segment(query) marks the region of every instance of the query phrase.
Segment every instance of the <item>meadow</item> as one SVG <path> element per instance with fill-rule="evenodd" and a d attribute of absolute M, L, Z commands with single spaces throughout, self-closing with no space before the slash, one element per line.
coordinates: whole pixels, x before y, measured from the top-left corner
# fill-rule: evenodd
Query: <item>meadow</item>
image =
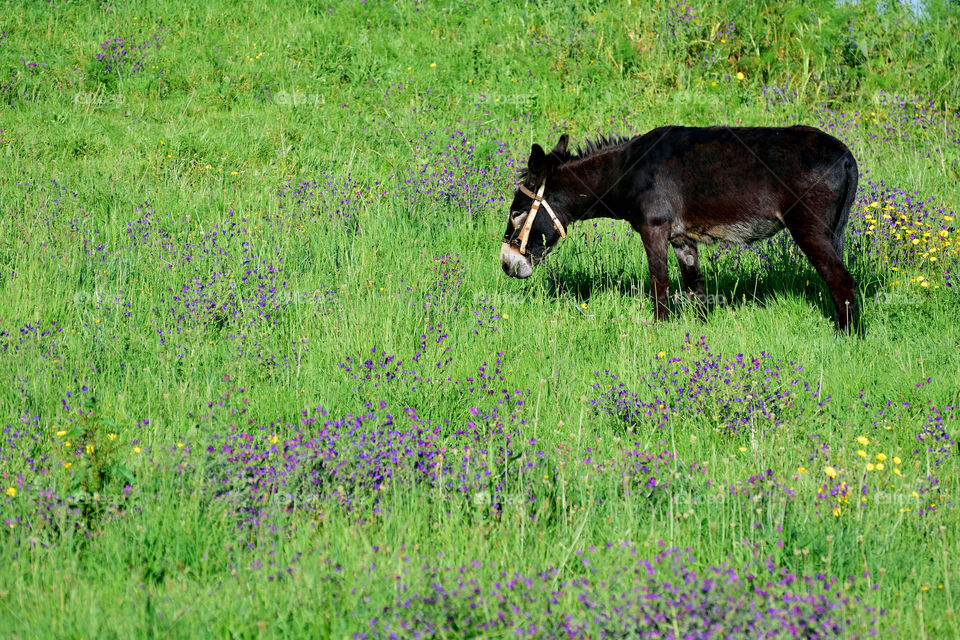
<path fill-rule="evenodd" d="M 664 638 L 960 638 L 960 516 L 957 503 L 960 352 L 958 177 L 960 169 L 960 5 L 931 0 L 922 12 L 896 2 L 571 2 L 446 4 L 423 2 L 228 2 L 0 2 L 0 637 Z M 846 262 L 857 281 L 864 327 L 857 337 L 835 335 L 828 290 L 787 235 L 749 246 L 713 246 L 700 251 L 710 300 L 705 316 L 677 297 L 672 320 L 655 324 L 641 239 L 625 224 L 604 219 L 579 224 L 528 281 L 505 278 L 498 261 L 508 205 L 534 141 L 549 149 L 564 132 L 577 144 L 607 134 L 636 135 L 665 124 L 796 125 L 815 125 L 847 143 L 862 175 L 847 234 Z"/>

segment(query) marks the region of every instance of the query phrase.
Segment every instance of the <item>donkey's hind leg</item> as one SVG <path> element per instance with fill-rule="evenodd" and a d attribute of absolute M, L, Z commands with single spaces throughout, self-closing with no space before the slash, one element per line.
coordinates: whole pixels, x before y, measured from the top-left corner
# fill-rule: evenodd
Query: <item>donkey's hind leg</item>
<path fill-rule="evenodd" d="M 834 321 L 837 331 L 848 333 L 858 328 L 858 310 L 855 295 L 855 283 L 853 277 L 846 268 L 833 243 L 833 230 L 828 228 L 815 215 L 799 223 L 792 224 L 788 220 L 787 227 L 800 248 L 829 288 L 834 306 Z"/>

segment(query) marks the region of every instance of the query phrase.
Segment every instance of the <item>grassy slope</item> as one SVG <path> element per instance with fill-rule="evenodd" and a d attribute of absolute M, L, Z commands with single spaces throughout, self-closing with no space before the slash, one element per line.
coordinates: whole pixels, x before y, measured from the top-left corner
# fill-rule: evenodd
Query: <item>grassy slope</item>
<path fill-rule="evenodd" d="M 691 313 L 654 327 L 639 240 L 616 225 L 583 226 L 551 259 L 553 269 L 523 283 L 504 279 L 496 263 L 506 193 L 531 141 L 549 144 L 557 135 L 641 131 L 666 123 L 816 124 L 823 109 L 850 117 L 835 133 L 847 139 L 869 176 L 955 211 L 958 149 L 945 130 L 898 122 L 882 93 L 934 97 L 932 117 L 957 109 L 955 14 L 908 30 L 905 15 L 819 7 L 813 17 L 773 8 L 745 12 L 712 3 L 671 26 L 668 5 L 494 5 L 453 11 L 423 5 L 337 5 L 312 11 L 291 3 L 259 10 L 157 5 L 2 7 L 0 130 L 0 317 L 9 347 L 0 357 L 2 423 L 35 416 L 41 450 L 68 461 L 54 433 L 70 416 L 60 401 L 87 383 L 98 400 L 83 437 L 109 452 L 108 431 L 123 443 L 102 460 L 80 456 L 71 468 L 35 477 L 16 455 L 2 457 L 4 481 L 19 492 L 0 500 L 4 516 L 29 518 L 31 494 L 41 487 L 67 494 L 81 475 L 119 464 L 94 482 L 107 494 L 124 485 L 120 467 L 136 472 L 135 505 L 126 517 L 86 523 L 102 532 L 87 542 L 69 526 L 74 515 L 25 533 L 22 523 L 3 534 L 0 597 L 3 635 L 197 634 L 202 629 L 301 633 L 318 625 L 337 637 L 355 631 L 392 595 L 380 585 L 394 570 L 365 571 L 384 545 L 400 572 L 399 546 L 454 566 L 477 559 L 494 562 L 484 576 L 562 566 L 572 550 L 628 538 L 652 556 L 659 542 L 695 549 L 699 567 L 771 554 L 798 574 L 883 575 L 875 591 L 863 580 L 851 589 L 901 630 L 925 627 L 932 638 L 957 635 L 950 578 L 958 573 L 957 513 L 951 504 L 923 518 L 881 499 L 835 516 L 812 505 L 827 463 L 854 469 L 860 434 L 905 460 L 902 496 L 925 476 L 930 456 L 912 453 L 928 403 L 940 408 L 958 402 L 958 302 L 936 264 L 918 269 L 939 287 L 897 286 L 888 261 L 863 258 L 853 267 L 864 294 L 865 336 L 855 340 L 834 337 L 824 289 L 810 267 L 787 250 L 761 262 L 749 252 L 732 251 L 705 265 L 709 284 L 724 303 L 702 323 Z M 609 455 L 636 439 L 638 450 L 676 452 L 662 472 L 674 500 L 623 496 L 616 477 L 571 464 L 532 488 L 543 499 L 563 490 L 565 507 L 532 522 L 517 508 L 495 517 L 437 499 L 431 489 L 384 491 L 384 516 L 340 510 L 268 514 L 263 533 L 236 532 L 229 504 L 208 498 L 202 464 L 175 475 L 181 441 L 197 456 L 237 419 L 206 406 L 236 387 L 227 406 L 244 406 L 257 425 L 297 421 L 300 410 L 321 405 L 337 417 L 384 398 L 395 413 L 408 406 L 435 422 L 463 423 L 477 398 L 445 387 L 355 389 L 338 363 L 376 346 L 409 362 L 425 323 L 421 296 L 436 278 L 436 255 L 460 256 L 459 310 L 442 314 L 453 359 L 445 374 L 460 380 L 503 352 L 505 387 L 531 391 L 523 434 L 548 453 L 565 446 L 580 461 L 589 445 Z M 832 397 L 822 413 L 807 393 L 792 398 L 807 410 L 771 431 L 758 422 L 732 435 L 698 413 L 678 413 L 664 432 L 595 415 L 596 371 L 611 370 L 632 390 L 667 358 L 694 359 L 682 349 L 687 333 L 726 357 L 764 352 L 804 370 L 791 376 Z M 245 308 L 239 321 L 188 317 L 163 344 L 155 332 L 172 328 L 165 304 L 186 281 L 242 277 L 246 261 L 280 264 L 293 302 L 265 322 Z M 727 488 L 769 468 L 797 493 L 786 513 L 758 516 L 696 484 L 703 478 Z M 154 32 L 163 37 L 138 73 L 110 73 L 93 57 L 107 37 L 144 42 Z M 143 217 L 141 206 L 151 207 L 174 247 L 197 246 L 190 263 L 177 263 L 169 250 L 132 240 L 128 224 Z M 284 184 L 316 180 L 330 201 L 292 210 Z M 204 254 L 214 224 L 225 226 L 229 210 L 245 231 L 221 239 L 226 258 Z M 291 580 L 272 582 L 250 564 L 271 559 L 296 566 Z M 482 299 L 494 303 L 497 331 L 473 332 Z M 956 458 L 936 470 L 942 495 L 956 494 Z M 887 402 L 911 404 L 897 418 L 875 427 L 877 410 Z M 787 104 L 764 99 L 764 85 L 797 91 Z M 423 167 L 442 174 L 418 188 L 403 181 Z M 814 432 L 830 445 L 830 458 L 810 457 Z M 888 240 L 860 235 L 850 252 Z M 846 45 L 847 24 L 856 24 L 859 50 Z M 63 328 L 53 339 L 19 327 Z M 353 212 L 346 224 L 327 216 L 338 208 Z M 268 525 L 294 525 L 289 535 L 271 535 Z M 864 229 L 865 192 L 853 226 Z M 701 477 L 687 471 L 693 461 L 707 466 Z M 227 338 L 244 328 L 247 343 Z M 598 558 L 602 572 L 617 562 Z"/>

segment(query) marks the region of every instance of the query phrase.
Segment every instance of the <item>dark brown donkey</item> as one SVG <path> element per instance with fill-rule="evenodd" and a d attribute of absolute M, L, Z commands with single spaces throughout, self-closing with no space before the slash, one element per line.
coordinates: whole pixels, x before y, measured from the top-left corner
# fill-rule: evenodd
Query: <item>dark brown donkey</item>
<path fill-rule="evenodd" d="M 502 268 L 511 277 L 526 278 L 575 221 L 604 216 L 628 221 L 641 236 L 648 260 L 656 320 L 664 320 L 668 314 L 668 243 L 676 252 L 685 288 L 702 301 L 706 299 L 704 279 L 698 265 L 697 245 L 717 242 L 748 243 L 767 238 L 786 228 L 828 286 L 834 303 L 834 320 L 838 331 L 848 331 L 858 324 L 854 280 L 843 263 L 844 229 L 857 190 L 858 165 L 846 145 L 816 128 L 801 126 L 787 128 L 661 127 L 632 139 L 602 139 L 573 154 L 568 151 L 568 136 L 564 134 L 550 154 L 534 143 L 522 183 L 514 195 L 500 256 Z"/>

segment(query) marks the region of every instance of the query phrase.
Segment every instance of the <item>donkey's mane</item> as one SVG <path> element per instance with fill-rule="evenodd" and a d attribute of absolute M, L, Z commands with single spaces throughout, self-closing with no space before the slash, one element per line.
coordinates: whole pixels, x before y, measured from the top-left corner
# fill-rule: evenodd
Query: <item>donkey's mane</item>
<path fill-rule="evenodd" d="M 583 160 L 588 158 L 610 148 L 618 146 L 633 139 L 634 138 L 618 135 L 604 136 L 600 135 L 595 139 L 587 139 L 582 147 L 578 145 L 575 154 L 565 154 L 564 163 L 574 160 Z"/>
<path fill-rule="evenodd" d="M 582 145 L 578 145 L 574 153 L 567 151 L 562 154 L 552 151 L 547 154 L 559 159 L 561 166 L 570 162 L 585 160 L 592 157 L 604 151 L 631 141 L 634 138 L 620 135 L 614 135 L 606 136 L 600 135 L 594 139 L 587 139 Z M 528 167 L 523 167 L 520 171 L 520 176 L 521 180 L 526 178 L 528 174 Z"/>

